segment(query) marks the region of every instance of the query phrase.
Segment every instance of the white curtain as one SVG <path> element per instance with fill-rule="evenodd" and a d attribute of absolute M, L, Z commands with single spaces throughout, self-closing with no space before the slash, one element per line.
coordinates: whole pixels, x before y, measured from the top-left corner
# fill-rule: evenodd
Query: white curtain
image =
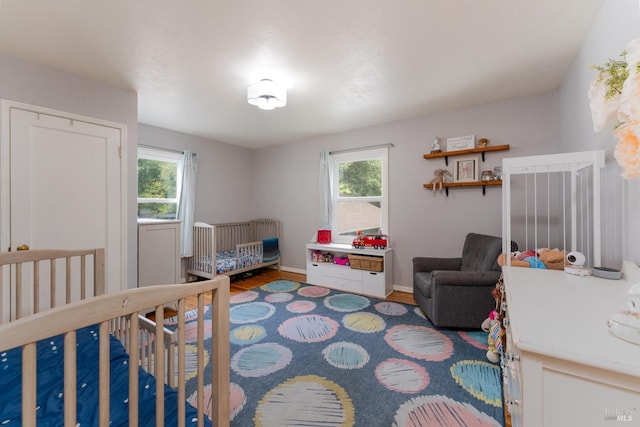
<path fill-rule="evenodd" d="M 192 249 L 193 241 L 193 229 L 195 206 L 195 195 L 197 168 L 197 155 L 188 150 L 184 150 L 180 161 L 181 181 L 179 200 L 177 214 L 177 219 L 181 221 L 181 237 L 182 241 L 181 254 L 182 257 L 189 257 L 193 255 Z"/>
<path fill-rule="evenodd" d="M 330 229 L 332 222 L 332 197 L 333 171 L 331 154 L 326 150 L 321 152 L 320 159 L 319 184 L 320 204 L 320 220 L 319 229 Z"/>

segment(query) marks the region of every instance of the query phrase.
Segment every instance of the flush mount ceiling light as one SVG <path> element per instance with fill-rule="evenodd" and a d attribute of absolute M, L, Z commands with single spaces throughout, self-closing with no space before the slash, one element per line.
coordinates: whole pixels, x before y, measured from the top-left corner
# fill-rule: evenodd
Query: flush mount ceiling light
<path fill-rule="evenodd" d="M 263 79 L 256 84 L 249 86 L 247 92 L 247 99 L 249 104 L 254 105 L 263 110 L 271 110 L 278 107 L 284 107 L 286 104 L 286 90 L 280 87 L 270 79 Z"/>

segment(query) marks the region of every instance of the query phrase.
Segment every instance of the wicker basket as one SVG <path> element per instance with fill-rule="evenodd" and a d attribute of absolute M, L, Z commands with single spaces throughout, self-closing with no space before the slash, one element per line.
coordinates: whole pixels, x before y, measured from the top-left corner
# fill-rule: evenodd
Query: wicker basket
<path fill-rule="evenodd" d="M 363 256 L 359 255 L 349 254 L 348 256 L 351 268 L 353 269 L 364 270 L 375 272 L 381 272 L 384 270 L 383 257 L 367 256 Z"/>

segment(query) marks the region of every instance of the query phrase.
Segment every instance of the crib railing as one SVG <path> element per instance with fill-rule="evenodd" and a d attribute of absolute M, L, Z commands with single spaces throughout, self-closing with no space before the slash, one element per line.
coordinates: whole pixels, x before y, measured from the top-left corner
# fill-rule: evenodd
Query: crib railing
<path fill-rule="evenodd" d="M 34 250 L 0 253 L 0 324 L 15 320 L 46 309 L 105 293 L 105 254 L 103 248 L 80 250 Z"/>
<path fill-rule="evenodd" d="M 212 380 L 211 402 L 205 402 L 203 379 L 205 375 L 204 356 L 205 348 L 204 341 L 205 321 L 204 316 L 198 316 L 197 327 L 197 409 L 199 426 L 205 418 L 204 407 L 211 406 L 211 418 L 216 426 L 229 425 L 229 277 L 219 276 L 214 279 L 187 285 L 167 285 L 147 287 L 94 297 L 83 301 L 79 301 L 31 315 L 0 326 L 0 352 L 18 347 L 22 347 L 22 425 L 36 425 L 36 399 L 37 393 L 36 372 L 37 358 L 36 345 L 38 341 L 62 334 L 64 338 L 64 425 L 76 425 L 77 388 L 75 375 L 77 368 L 76 330 L 92 325 L 99 325 L 99 390 L 98 407 L 100 426 L 107 426 L 109 422 L 109 397 L 110 393 L 109 366 L 109 337 L 113 322 L 118 323 L 120 335 L 129 346 L 129 418 L 131 425 L 137 425 L 138 415 L 138 367 L 142 364 L 140 347 L 141 335 L 137 332 L 150 326 L 141 326 L 140 315 L 153 307 L 156 321 L 153 327 L 153 356 L 151 365 L 147 368 L 156 376 L 156 425 L 162 427 L 164 423 L 164 378 L 171 382 L 173 370 L 166 369 L 173 363 L 161 355 L 174 353 L 166 345 L 167 332 L 164 327 L 164 304 L 177 301 L 177 326 L 175 334 L 177 338 L 177 409 L 179 425 L 184 425 L 186 413 L 185 373 L 186 369 L 185 340 L 185 298 L 196 296 L 198 310 L 203 313 L 206 298 L 210 298 L 214 315 L 211 320 L 212 339 L 210 351 L 212 363 L 207 374 Z"/>

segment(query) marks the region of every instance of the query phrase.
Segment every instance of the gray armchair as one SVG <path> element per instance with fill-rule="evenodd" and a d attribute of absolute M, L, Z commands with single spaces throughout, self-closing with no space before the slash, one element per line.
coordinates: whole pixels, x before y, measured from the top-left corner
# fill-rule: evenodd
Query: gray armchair
<path fill-rule="evenodd" d="M 497 259 L 502 249 L 502 238 L 474 233 L 469 233 L 466 237 L 461 258 L 440 258 L 418 257 L 413 258 L 413 294 L 415 300 L 434 326 L 448 328 L 467 328 L 480 329 L 481 324 L 495 307 L 495 302 L 491 292 L 500 276 L 501 268 L 497 263 Z"/>

